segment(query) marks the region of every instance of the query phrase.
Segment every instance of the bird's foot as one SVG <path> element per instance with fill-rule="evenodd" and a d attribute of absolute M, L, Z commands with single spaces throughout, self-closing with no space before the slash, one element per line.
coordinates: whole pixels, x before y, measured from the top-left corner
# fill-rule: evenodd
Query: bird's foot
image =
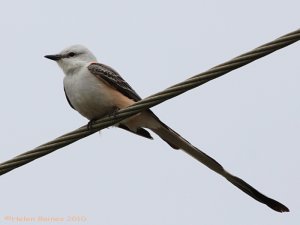
<path fill-rule="evenodd" d="M 107 116 L 115 118 L 116 117 L 116 113 L 121 109 L 116 106 L 115 105 L 112 109 L 112 111 L 105 116 Z M 92 119 L 88 122 L 87 127 L 87 129 L 90 130 L 95 123 L 95 121 L 98 119 Z"/>
<path fill-rule="evenodd" d="M 88 128 L 86 129 L 91 130 L 92 126 L 96 123 L 94 122 L 98 119 L 92 119 L 88 122 L 87 127 Z"/>
<path fill-rule="evenodd" d="M 114 118 L 115 118 L 117 113 L 117 112 L 121 109 L 116 106 L 114 106 L 111 113 L 108 114 L 108 116 L 110 116 Z"/>

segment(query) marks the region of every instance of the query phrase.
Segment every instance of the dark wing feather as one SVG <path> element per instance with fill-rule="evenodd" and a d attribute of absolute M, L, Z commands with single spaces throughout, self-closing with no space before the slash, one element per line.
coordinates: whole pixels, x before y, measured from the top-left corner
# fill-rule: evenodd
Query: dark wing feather
<path fill-rule="evenodd" d="M 106 82 L 121 93 L 127 97 L 135 101 L 137 101 L 141 100 L 141 98 L 133 89 L 116 71 L 110 67 L 106 65 L 98 63 L 91 63 L 88 67 L 89 71 L 94 75 L 100 79 L 104 80 Z M 149 132 L 142 128 L 138 128 L 135 132 L 131 130 L 123 124 L 119 124 L 118 127 L 126 130 L 149 139 L 153 139 Z M 152 113 L 149 109 L 148 111 Z"/>
<path fill-rule="evenodd" d="M 123 124 L 119 124 L 118 127 L 123 129 L 125 130 L 141 136 L 149 139 L 153 139 L 153 138 L 148 131 L 140 127 L 141 128 L 139 128 L 135 131 L 130 130 L 127 126 Z"/>
<path fill-rule="evenodd" d="M 68 102 L 70 106 L 74 109 L 75 109 L 71 103 L 69 99 L 65 90 L 65 87 L 64 89 L 65 95 Z"/>
<path fill-rule="evenodd" d="M 110 67 L 106 65 L 98 63 L 91 63 L 88 67 L 89 71 L 97 77 L 102 79 L 104 80 L 124 95 L 131 99 L 135 101 L 137 101 L 141 100 L 141 98 L 133 89 L 116 71 Z"/>
<path fill-rule="evenodd" d="M 137 101 L 141 100 L 141 98 L 133 89 L 116 71 L 110 67 L 106 65 L 98 63 L 91 63 L 88 67 L 89 71 L 97 77 L 104 80 L 108 83 L 113 87 L 122 93 L 122 94 L 135 101 Z M 143 129 L 136 132 L 139 135 L 143 136 L 147 138 L 152 138 L 150 134 Z M 151 113 L 154 118 L 161 123 L 161 125 L 169 129 L 153 112 L 149 109 L 146 110 L 150 113 Z M 178 149 L 178 148 L 170 143 L 171 142 L 165 141 L 173 148 Z M 119 127 L 124 129 L 126 129 L 123 127 Z"/>

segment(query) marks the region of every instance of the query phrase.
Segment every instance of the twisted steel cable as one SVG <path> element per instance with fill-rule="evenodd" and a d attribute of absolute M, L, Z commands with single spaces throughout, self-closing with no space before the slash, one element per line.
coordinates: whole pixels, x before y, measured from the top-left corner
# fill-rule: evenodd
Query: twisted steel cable
<path fill-rule="evenodd" d="M 148 108 L 150 108 L 185 92 L 201 85 L 211 80 L 221 76 L 229 72 L 252 62 L 275 51 L 287 46 L 299 40 L 300 38 L 300 29 L 299 29 L 252 50 L 233 59 L 212 68 L 207 71 L 194 76 L 182 82 L 172 86 L 163 91 L 159 92 L 144 99 L 124 109 L 119 110 L 115 115 L 105 117 L 96 121 L 89 130 L 85 125 L 73 131 L 63 135 L 51 141 L 37 147 L 0 164 L 0 176 L 10 171 L 28 163 L 52 152 L 92 134 L 102 129 L 106 128 L 119 122 L 124 119 L 134 115 Z"/>

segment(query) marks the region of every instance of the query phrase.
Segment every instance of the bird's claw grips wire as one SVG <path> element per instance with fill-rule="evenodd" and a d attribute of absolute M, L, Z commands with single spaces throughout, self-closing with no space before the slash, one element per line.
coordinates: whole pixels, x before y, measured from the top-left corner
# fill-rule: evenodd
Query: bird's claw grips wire
<path fill-rule="evenodd" d="M 0 176 L 10 171 L 61 148 L 103 129 L 121 121 L 122 120 L 134 115 L 148 108 L 150 108 L 178 95 L 201 85 L 209 81 L 256 60 L 273 52 L 289 45 L 299 40 L 300 38 L 300 29 L 295 31 L 285 35 L 273 41 L 263 45 L 224 63 L 214 67 L 204 72 L 190 78 L 185 81 L 172 86 L 163 91 L 159 92 L 144 99 L 124 109 L 120 110 L 112 116 L 103 118 L 96 121 L 91 127 L 91 129 L 87 129 L 87 126 L 81 127 L 73 131 L 63 135 L 51 141 L 37 147 L 0 164 Z"/>

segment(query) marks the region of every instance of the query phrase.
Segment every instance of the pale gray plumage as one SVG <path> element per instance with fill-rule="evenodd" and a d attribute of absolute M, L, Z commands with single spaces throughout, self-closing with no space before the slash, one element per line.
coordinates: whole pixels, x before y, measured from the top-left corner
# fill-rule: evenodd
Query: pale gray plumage
<path fill-rule="evenodd" d="M 98 119 L 113 112 L 117 108 L 124 108 L 140 100 L 139 96 L 123 78 L 113 69 L 103 64 L 97 63 L 96 57 L 85 47 L 80 45 L 75 45 L 65 49 L 60 53 L 56 55 L 47 55 L 45 57 L 56 61 L 65 73 L 64 82 L 65 93 L 70 105 L 82 115 L 90 120 Z M 290 210 L 286 206 L 262 194 L 244 181 L 239 178 L 234 176 L 229 173 L 215 160 L 191 144 L 169 127 L 159 120 L 159 119 L 151 110 L 147 110 L 137 115 L 125 120 L 118 124 L 119 127 L 145 137 L 152 138 L 150 134 L 144 128 L 149 128 L 175 149 L 181 149 L 186 152 L 205 165 L 225 178 L 241 190 L 258 201 L 267 205 L 271 208 L 279 212 L 285 212 Z"/>

